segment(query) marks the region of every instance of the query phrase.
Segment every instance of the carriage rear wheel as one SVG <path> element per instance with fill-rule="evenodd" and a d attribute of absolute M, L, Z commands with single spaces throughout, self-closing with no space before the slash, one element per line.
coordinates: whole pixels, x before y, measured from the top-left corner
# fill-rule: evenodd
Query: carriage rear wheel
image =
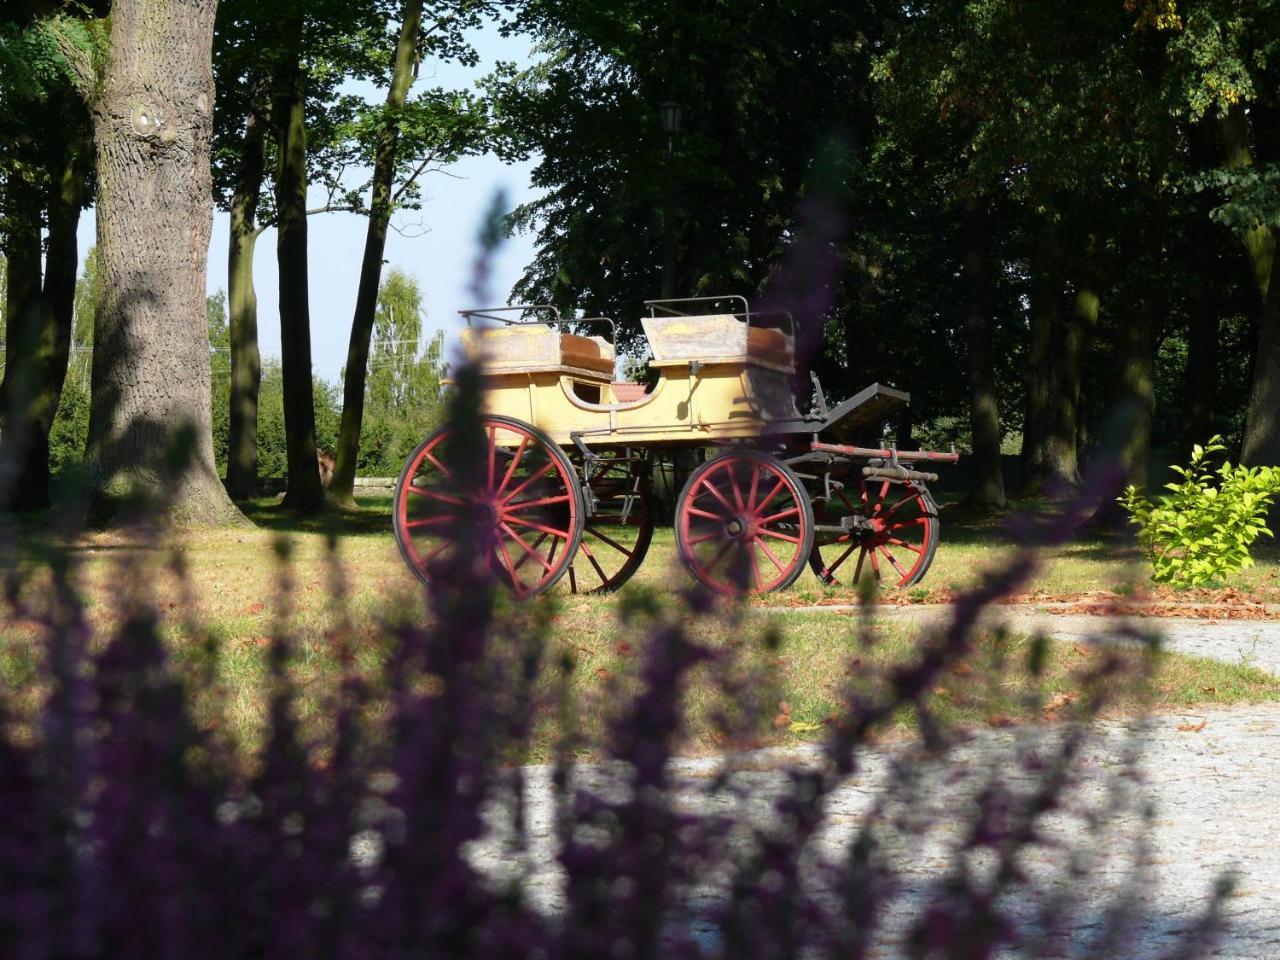
<path fill-rule="evenodd" d="M 655 520 L 650 481 L 645 462 L 621 452 L 606 451 L 601 457 L 588 460 L 575 457 L 575 463 L 584 478 L 594 500 L 594 507 L 586 518 L 582 541 L 568 573 L 570 588 L 575 593 L 599 593 L 617 590 L 633 576 L 640 566 L 650 546 Z"/>
<path fill-rule="evenodd" d="M 449 426 L 430 435 L 409 458 L 396 485 L 393 521 L 396 541 L 409 568 L 424 582 L 467 564 L 476 564 L 522 599 L 551 588 L 570 568 L 583 533 L 585 509 L 574 468 L 565 453 L 540 430 L 513 418 L 488 415 L 481 418 L 479 438 L 461 437 Z"/>
<path fill-rule="evenodd" d="M 843 518 L 853 518 L 857 523 L 842 534 L 819 532 L 810 559 L 810 566 L 819 579 L 828 584 L 843 582 L 856 584 L 866 570 L 879 581 L 901 587 L 913 586 L 922 579 L 932 562 L 939 538 L 940 528 L 936 504 L 923 484 L 867 478 L 863 480 L 856 499 L 844 490 L 835 491 L 831 499 L 816 509 L 819 524 L 838 525 Z"/>
<path fill-rule="evenodd" d="M 801 481 L 789 467 L 772 457 L 750 450 L 729 452 L 701 465 L 690 475 L 676 508 L 676 540 L 680 558 L 692 575 L 708 588 L 727 595 L 757 594 L 785 588 L 795 581 L 812 549 L 814 533 L 812 505 Z"/>

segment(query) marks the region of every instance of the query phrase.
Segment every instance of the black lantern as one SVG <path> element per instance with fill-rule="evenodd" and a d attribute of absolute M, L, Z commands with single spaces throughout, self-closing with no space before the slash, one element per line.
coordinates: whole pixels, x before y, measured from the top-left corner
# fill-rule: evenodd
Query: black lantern
<path fill-rule="evenodd" d="M 660 117 L 662 130 L 669 136 L 673 136 L 679 133 L 681 125 L 682 113 L 682 107 L 679 103 L 672 101 L 666 101 L 660 105 Z"/>

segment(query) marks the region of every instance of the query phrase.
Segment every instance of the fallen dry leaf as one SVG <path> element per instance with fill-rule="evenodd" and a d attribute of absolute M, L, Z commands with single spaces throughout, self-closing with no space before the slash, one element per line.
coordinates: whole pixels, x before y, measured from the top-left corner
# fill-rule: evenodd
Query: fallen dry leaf
<path fill-rule="evenodd" d="M 1208 722 L 1207 718 L 1201 720 L 1199 724 L 1184 723 L 1178 725 L 1177 729 L 1182 732 L 1199 732 L 1205 729 Z"/>
<path fill-rule="evenodd" d="M 994 713 L 989 716 L 987 721 L 990 726 L 1000 728 L 1004 728 L 1013 726 L 1015 722 L 1012 718 L 1005 714 L 1001 713 Z"/>

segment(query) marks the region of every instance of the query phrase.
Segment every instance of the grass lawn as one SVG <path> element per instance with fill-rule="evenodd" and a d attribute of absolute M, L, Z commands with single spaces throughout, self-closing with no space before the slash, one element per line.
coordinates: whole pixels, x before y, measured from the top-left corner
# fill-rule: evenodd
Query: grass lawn
<path fill-rule="evenodd" d="M 302 691 L 301 709 L 312 722 L 327 716 L 327 699 L 339 670 L 330 642 L 336 621 L 328 587 L 335 573 L 345 582 L 356 635 L 391 604 L 421 604 L 416 580 L 406 571 L 390 535 L 387 498 L 364 499 L 358 511 L 302 522 L 280 513 L 269 500 L 248 505 L 257 526 L 180 536 L 203 630 L 218 642 L 219 690 L 211 692 L 224 721 L 241 740 L 253 741 L 265 714 L 267 653 L 279 599 L 281 567 L 272 547 L 282 533 L 292 542 L 290 621 L 297 646 L 294 669 Z M 768 608 L 853 598 L 850 588 L 826 588 L 806 572 L 789 592 L 760 599 L 735 625 L 713 617 L 690 627 L 713 647 L 739 647 L 738 669 L 755 680 L 749 687 L 761 724 L 758 743 L 813 738 L 836 713 L 849 683 L 869 683 L 877 668 L 912 659 L 920 639 L 910 623 L 880 625 L 876 645 L 866 650 L 857 641 L 855 618 L 835 612 L 784 611 Z M 1052 645 L 1036 696 L 1029 696 L 1025 661 L 1030 639 L 1016 636 L 1000 643 L 988 636 L 960 675 L 942 680 L 933 691 L 933 708 L 946 720 L 975 727 L 1057 716 L 1079 692 L 1078 673 L 1088 668 L 1097 651 L 1070 644 Z M 568 652 L 577 663 L 572 682 L 584 735 L 595 741 L 642 658 L 646 630 L 619 623 L 617 596 L 574 596 L 561 586 L 551 635 L 549 663 Z M 110 624 L 124 585 L 141 580 L 148 569 L 179 662 L 196 671 L 205 657 L 184 620 L 182 592 L 165 563 L 168 553 L 105 534 L 90 536 L 76 546 L 92 620 Z M 1165 654 L 1147 692 L 1119 683 L 1111 712 L 1175 712 L 1196 705 L 1280 700 L 1280 682 L 1254 669 Z M 1118 542 L 1092 538 L 1051 553 L 1032 586 L 1034 595 L 1050 596 L 1109 591 L 1144 582 L 1136 559 Z M 912 601 L 942 598 L 966 585 L 1014 546 L 997 528 L 948 523 L 944 513 L 942 545 L 925 584 L 910 593 Z M 9 623 L 0 639 L 0 682 L 32 703 L 39 697 L 28 625 Z M 684 749 L 695 753 L 724 745 L 710 718 L 727 703 L 706 671 L 696 676 L 687 695 L 692 721 Z M 670 530 L 659 530 L 645 565 L 627 590 L 660 598 L 688 580 L 676 564 Z M 1242 593 L 1272 602 L 1280 598 L 1280 555 L 1264 548 L 1257 566 L 1239 580 Z M 357 645 L 356 669 L 373 676 L 382 668 L 385 652 L 378 645 Z M 773 625 L 784 637 L 776 650 L 759 641 Z M 544 754 L 555 733 L 544 723 L 537 741 Z M 338 564 L 329 562 L 329 535 L 338 534 Z"/>

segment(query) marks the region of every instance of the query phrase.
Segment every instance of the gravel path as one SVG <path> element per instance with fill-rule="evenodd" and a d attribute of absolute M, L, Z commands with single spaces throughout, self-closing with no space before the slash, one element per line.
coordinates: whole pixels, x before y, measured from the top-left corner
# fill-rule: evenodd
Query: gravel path
<path fill-rule="evenodd" d="M 1141 896 L 1148 909 L 1137 950 L 1124 957 L 1152 957 L 1175 942 L 1203 908 L 1216 879 L 1231 870 L 1239 876 L 1236 893 L 1227 901 L 1228 932 L 1211 956 L 1227 960 L 1280 960 L 1280 845 L 1273 840 L 1280 827 L 1280 703 L 1153 718 L 1137 723 L 1100 723 L 1082 758 L 1085 765 L 1101 771 L 1123 768 L 1134 742 L 1142 743 L 1137 769 L 1143 788 L 1105 818 L 1105 832 L 1089 839 L 1080 822 L 1065 815 L 1052 831 L 1092 848 L 1096 859 L 1082 913 L 1071 920 L 1073 945 L 1080 949 L 1101 933 L 1108 899 L 1142 869 Z M 925 774 L 926 796 L 939 817 L 937 826 L 925 839 L 901 837 L 890 841 L 891 859 L 903 880 L 903 893 L 890 907 L 879 956 L 896 957 L 903 927 L 918 909 L 919 899 L 952 861 L 955 823 L 963 822 L 971 794 L 991 773 L 1017 785 L 1018 758 L 1027 750 L 1052 748 L 1051 728 L 985 732 L 958 750 L 946 765 Z M 750 820 L 768 823 L 773 800 L 786 785 L 786 768 L 812 759 L 812 751 L 765 751 L 731 760 L 741 769 L 729 781 L 735 793 L 709 793 L 712 777 L 726 761 L 718 758 L 680 760 L 672 765 L 682 807 L 706 810 L 737 802 Z M 1280 621 L 1143 621 L 1143 626 L 1162 627 L 1167 648 L 1280 672 Z M 837 789 L 827 806 L 827 827 L 812 851 L 816 857 L 836 856 L 884 788 L 894 752 L 869 756 L 860 776 Z M 527 798 L 531 831 L 529 890 L 544 908 L 555 911 L 560 902 L 560 878 L 555 864 L 548 769 L 528 768 Z M 1099 618 L 1005 609 L 1000 612 L 1015 630 L 1040 630 L 1063 640 L 1080 640 L 1095 631 Z M 496 876 L 515 868 L 500 841 L 501 830 L 496 827 L 493 839 L 474 848 L 475 862 Z M 1047 855 L 1031 866 L 1048 890 L 1069 882 L 1059 857 Z M 921 619 L 939 616 L 938 608 L 890 608 L 887 617 Z M 1077 798 L 1080 803 L 1101 802 L 1102 788 L 1095 783 Z M 579 775 L 590 780 L 602 775 L 599 768 L 583 767 Z M 1149 826 L 1141 810 L 1144 797 L 1153 803 Z M 1138 854 L 1133 844 L 1145 836 L 1146 845 Z M 957 782 L 956 768 L 972 772 Z"/>

